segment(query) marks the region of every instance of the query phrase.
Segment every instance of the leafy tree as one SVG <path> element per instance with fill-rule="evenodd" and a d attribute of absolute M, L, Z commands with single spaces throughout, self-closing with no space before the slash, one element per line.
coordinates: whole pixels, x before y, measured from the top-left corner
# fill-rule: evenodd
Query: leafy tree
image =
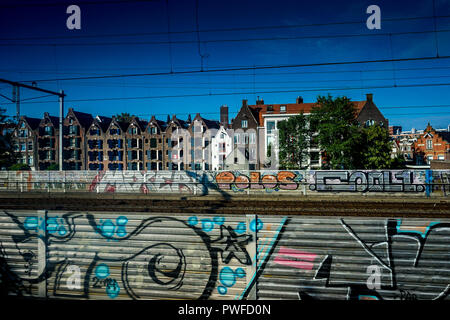
<path fill-rule="evenodd" d="M 50 171 L 59 170 L 59 164 L 53 163 L 55 164 L 51 164 L 44 170 Z"/>
<path fill-rule="evenodd" d="M 26 164 L 20 163 L 16 163 L 9 167 L 8 170 L 17 171 L 26 171 L 31 170 L 29 166 Z"/>
<path fill-rule="evenodd" d="M 360 148 L 362 157 L 361 169 L 389 169 L 392 167 L 394 160 L 391 156 L 392 146 L 392 142 L 387 129 L 379 125 L 372 125 L 362 129 L 363 139 L 363 143 Z"/>
<path fill-rule="evenodd" d="M 4 135 L 0 135 L 0 169 L 3 168 L 7 168 L 16 163 L 16 154 L 13 149 L 12 139 L 12 135 L 11 133 L 7 133 Z M 4 123 L 8 120 L 8 116 L 5 115 L 6 110 L 4 109 L 0 109 L 0 123 Z"/>
<path fill-rule="evenodd" d="M 115 118 L 120 122 L 130 123 L 134 115 L 130 115 L 129 113 L 122 113 L 115 115 Z"/>
<path fill-rule="evenodd" d="M 304 168 L 304 164 L 308 157 L 308 147 L 310 138 L 312 134 L 308 121 L 305 115 L 302 113 L 300 114 L 278 123 L 279 141 L 279 149 L 280 147 L 279 155 L 280 167 L 286 169 L 300 169 Z"/>
<path fill-rule="evenodd" d="M 359 165 L 360 160 L 359 147 L 362 142 L 362 135 L 356 119 L 356 111 L 354 106 L 348 97 L 338 97 L 334 100 L 329 94 L 327 97 L 323 96 L 319 96 L 317 100 L 317 106 L 312 109 L 310 118 L 311 129 L 318 134 L 317 139 L 320 146 L 325 157 L 325 162 L 321 165 L 325 169 L 356 169 Z"/>
<path fill-rule="evenodd" d="M 392 158 L 391 154 L 392 148 L 392 141 L 388 131 L 385 127 L 378 125 L 374 125 L 363 128 L 362 127 L 363 143 L 360 148 L 361 152 L 361 169 L 400 169 L 405 168 L 405 160 L 400 156 Z"/>

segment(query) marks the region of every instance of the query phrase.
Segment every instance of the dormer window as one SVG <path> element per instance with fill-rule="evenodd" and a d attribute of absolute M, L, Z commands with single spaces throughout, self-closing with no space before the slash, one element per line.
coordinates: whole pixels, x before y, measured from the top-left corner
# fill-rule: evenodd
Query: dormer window
<path fill-rule="evenodd" d="M 286 106 L 285 105 L 281 105 L 280 108 L 280 113 L 285 113 L 286 111 Z"/>
<path fill-rule="evenodd" d="M 138 132 L 137 127 L 132 127 L 128 130 L 129 134 L 131 134 L 133 135 L 138 134 Z"/>
<path fill-rule="evenodd" d="M 267 108 L 267 112 L 273 112 L 273 106 L 272 105 L 268 105 Z"/>
<path fill-rule="evenodd" d="M 247 128 L 248 126 L 248 120 L 242 120 L 241 123 L 241 127 L 243 128 Z"/>
<path fill-rule="evenodd" d="M 367 120 L 365 123 L 365 125 L 366 127 L 371 126 L 375 124 L 375 121 L 373 120 Z"/>

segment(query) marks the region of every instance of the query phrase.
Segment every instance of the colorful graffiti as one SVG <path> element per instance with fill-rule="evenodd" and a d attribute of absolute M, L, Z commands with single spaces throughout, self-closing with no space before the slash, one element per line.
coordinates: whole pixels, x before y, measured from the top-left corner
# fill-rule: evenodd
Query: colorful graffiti
<path fill-rule="evenodd" d="M 450 221 L 426 219 L 360 218 L 249 216 L 216 216 L 202 215 L 180 216 L 146 216 L 133 213 L 33 212 L 6 212 L 0 214 L 1 229 L 0 238 L 0 293 L 5 294 L 41 296 L 38 289 L 44 287 L 46 297 L 86 299 L 96 298 L 119 299 L 183 298 L 188 299 L 264 299 L 272 297 L 291 299 L 406 300 L 449 299 L 450 287 Z"/>
<path fill-rule="evenodd" d="M 25 217 L 9 212 L 4 212 L 0 218 L 6 225 L 13 226 L 22 233 L 0 238 L 2 266 L 2 285 L 7 292 L 22 295 L 33 295 L 32 286 L 46 283 L 48 295 L 57 297 L 89 299 L 92 295 L 119 298 L 144 299 L 148 297 L 166 298 L 174 296 L 196 299 L 232 296 L 242 296 L 246 275 L 252 272 L 246 268 L 252 265 L 252 258 L 246 248 L 255 244 L 253 233 L 262 228 L 262 220 L 255 218 L 243 231 L 241 221 L 228 222 L 224 216 L 191 216 L 184 219 L 165 216 L 144 217 L 132 215 L 107 216 L 88 213 L 43 214 L 29 215 Z M 34 243 L 34 248 L 39 241 L 47 248 L 45 253 L 27 249 L 29 244 Z M 37 270 L 37 261 L 44 260 L 44 268 Z M 13 262 L 18 253 L 22 260 L 17 264 Z M 22 264 L 27 264 L 27 271 L 23 272 Z M 265 252 L 269 248 L 263 248 L 260 252 Z"/>
<path fill-rule="evenodd" d="M 163 193 L 192 194 L 203 195 L 213 193 L 225 194 L 242 192 L 253 193 L 264 192 L 268 193 L 277 192 L 299 194 L 318 194 L 330 192 L 387 193 L 422 194 L 426 196 L 434 195 L 439 196 L 448 196 L 450 192 L 450 170 L 407 170 L 357 170 L 349 171 L 345 170 L 335 171 L 294 170 L 228 171 L 109 171 L 97 172 L 93 171 L 41 172 L 0 172 L 0 191 L 9 191 L 74 192 L 119 193 L 138 193 L 142 194 Z"/>

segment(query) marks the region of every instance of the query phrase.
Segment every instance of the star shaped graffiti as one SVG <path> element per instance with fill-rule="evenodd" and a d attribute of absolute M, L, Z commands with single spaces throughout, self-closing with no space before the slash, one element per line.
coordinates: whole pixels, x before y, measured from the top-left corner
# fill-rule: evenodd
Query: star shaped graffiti
<path fill-rule="evenodd" d="M 252 240 L 252 235 L 239 235 L 234 231 L 232 227 L 222 225 L 220 228 L 220 235 L 218 239 L 211 241 L 211 245 L 218 251 L 220 251 L 222 260 L 227 265 L 231 260 L 231 259 L 235 258 L 242 264 L 247 265 L 251 265 L 251 259 L 246 249 L 247 244 Z M 242 254 L 245 258 L 241 258 Z"/>

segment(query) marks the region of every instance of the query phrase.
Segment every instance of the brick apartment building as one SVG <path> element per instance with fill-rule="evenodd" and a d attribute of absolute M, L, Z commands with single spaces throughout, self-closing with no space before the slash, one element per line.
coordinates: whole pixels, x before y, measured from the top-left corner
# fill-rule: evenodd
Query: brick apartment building
<path fill-rule="evenodd" d="M 243 100 L 242 106 L 238 114 L 231 124 L 235 134 L 235 153 L 245 155 L 246 160 L 253 159 L 251 155 L 257 155 L 256 159 L 249 168 L 262 169 L 268 162 L 268 151 L 274 152 L 274 156 L 278 161 L 278 155 L 279 151 L 274 143 L 278 133 L 278 122 L 286 120 L 290 117 L 303 113 L 307 116 L 311 114 L 311 110 L 318 105 L 315 103 L 304 103 L 302 96 L 297 98 L 295 103 L 277 104 L 266 104 L 263 100 L 258 98 L 255 105 L 248 105 L 247 100 Z M 389 127 L 389 123 L 376 106 L 373 100 L 373 94 L 366 94 L 366 100 L 353 102 L 356 112 L 356 119 L 361 125 L 368 126 L 376 124 L 380 124 L 387 128 Z M 320 168 L 321 164 L 321 156 L 319 146 L 314 141 L 314 134 L 310 141 L 309 152 L 308 167 L 313 168 Z M 244 142 L 249 142 L 243 146 L 243 152 L 239 152 L 240 144 L 243 142 L 238 133 L 241 131 L 244 136 Z M 245 163 L 243 162 L 236 158 L 236 163 Z"/>
<path fill-rule="evenodd" d="M 145 129 L 143 133 L 144 141 L 144 148 L 145 152 L 144 156 L 145 162 L 145 170 L 163 170 L 166 166 L 167 161 L 167 157 L 165 154 L 165 145 L 164 141 L 165 137 L 164 132 L 166 131 L 167 125 L 164 121 L 158 120 L 153 115 Z"/>
<path fill-rule="evenodd" d="M 94 119 L 91 114 L 76 111 L 71 108 L 69 108 L 68 112 L 63 122 L 63 170 L 87 170 L 87 161 L 86 134 Z"/>
<path fill-rule="evenodd" d="M 277 123 L 302 112 L 308 116 L 316 103 L 304 103 L 302 98 L 298 97 L 295 103 L 281 104 L 267 104 L 259 97 L 255 105 L 248 105 L 247 100 L 243 100 L 242 106 L 236 117 L 228 124 L 228 106 L 220 107 L 220 121 L 206 119 L 197 113 L 192 121 L 190 115 L 187 120 L 178 119 L 175 114 L 164 122 L 153 117 L 147 122 L 134 116 L 129 122 L 118 121 L 116 117 L 93 116 L 70 108 L 63 122 L 63 170 L 164 170 L 261 169 L 266 167 L 268 146 L 273 144 L 277 136 Z M 34 170 L 45 170 L 59 163 L 59 118 L 44 113 L 42 120 L 23 117 L 16 130 L 15 139 L 18 150 L 24 150 L 21 159 L 30 165 Z M 388 123 L 373 102 L 371 94 L 366 94 L 366 100 L 353 102 L 357 111 L 357 120 L 363 125 L 370 125 L 381 122 L 387 129 Z M 309 151 L 309 167 L 320 168 L 320 151 L 317 144 L 312 140 Z M 272 151 L 277 158 L 278 150 L 274 147 Z"/>
<path fill-rule="evenodd" d="M 24 116 L 21 116 L 18 123 L 13 132 L 13 137 L 14 141 L 13 148 L 15 152 L 19 154 L 18 161 L 19 163 L 28 165 L 31 168 L 37 169 L 36 168 L 38 162 L 37 158 L 38 150 L 37 146 L 38 128 L 41 120 L 36 118 L 32 118 Z"/>
<path fill-rule="evenodd" d="M 38 155 L 36 170 L 46 170 L 51 166 L 55 166 L 59 164 L 59 118 L 54 116 L 49 115 L 49 113 L 45 112 L 43 117 L 40 122 L 38 127 L 37 144 L 38 152 L 37 157 Z"/>
<path fill-rule="evenodd" d="M 428 124 L 422 135 L 415 140 L 413 147 L 415 156 L 415 160 L 416 164 L 429 164 L 433 160 L 439 160 L 441 161 L 450 160 L 450 132 L 446 131 L 439 132 L 434 129 L 430 124 Z"/>
<path fill-rule="evenodd" d="M 100 116 L 98 116 L 93 119 L 92 123 L 86 132 L 87 160 L 87 170 L 103 170 L 107 167 L 106 146 L 106 134 L 112 120 L 111 118 Z"/>

